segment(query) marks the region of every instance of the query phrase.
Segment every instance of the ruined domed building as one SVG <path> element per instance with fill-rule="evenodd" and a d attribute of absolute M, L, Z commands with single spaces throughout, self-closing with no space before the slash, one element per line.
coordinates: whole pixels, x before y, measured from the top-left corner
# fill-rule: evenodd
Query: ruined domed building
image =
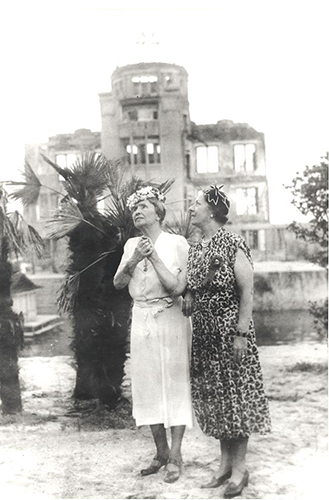
<path fill-rule="evenodd" d="M 59 178 L 55 171 L 42 160 L 40 151 L 61 166 L 69 166 L 83 151 L 97 151 L 112 159 L 120 159 L 127 175 L 133 175 L 153 181 L 175 180 L 167 199 L 169 217 L 171 211 L 178 215 L 186 211 L 195 198 L 199 190 L 212 184 L 222 184 L 231 202 L 229 225 L 232 230 L 243 235 L 251 247 L 255 260 L 280 260 L 299 258 L 293 252 L 297 249 L 295 236 L 287 234 L 284 226 L 272 226 L 269 221 L 269 200 L 266 170 L 264 134 L 245 123 L 234 123 L 224 118 L 213 124 L 196 124 L 190 120 L 188 93 L 188 75 L 184 67 L 173 64 L 148 62 L 128 65 L 116 68 L 111 77 L 111 91 L 99 94 L 102 125 L 100 132 L 92 132 L 87 129 L 80 129 L 71 134 L 60 134 L 50 138 L 45 145 L 27 145 L 26 154 L 32 165 L 37 165 L 37 172 L 55 187 L 59 185 Z M 57 207 L 56 193 L 42 193 L 38 206 L 29 208 L 27 215 L 30 222 L 45 236 L 44 218 L 49 216 L 49 211 Z M 48 261 L 56 271 L 56 243 L 48 241 Z"/>

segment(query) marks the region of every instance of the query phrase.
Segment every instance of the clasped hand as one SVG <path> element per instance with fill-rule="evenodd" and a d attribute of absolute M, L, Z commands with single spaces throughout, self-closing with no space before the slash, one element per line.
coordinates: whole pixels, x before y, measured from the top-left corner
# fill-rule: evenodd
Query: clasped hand
<path fill-rule="evenodd" d="M 143 260 L 145 258 L 149 258 L 153 252 L 154 250 L 153 244 L 150 238 L 143 236 L 137 244 L 134 252 L 136 260 L 139 261 Z"/>

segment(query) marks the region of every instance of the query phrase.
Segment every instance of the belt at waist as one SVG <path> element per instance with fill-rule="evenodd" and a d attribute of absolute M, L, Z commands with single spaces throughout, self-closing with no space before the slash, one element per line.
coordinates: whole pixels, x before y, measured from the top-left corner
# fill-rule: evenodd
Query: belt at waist
<path fill-rule="evenodd" d="M 136 307 L 144 310 L 142 314 L 144 318 L 144 335 L 146 338 L 157 333 L 158 331 L 158 326 L 156 320 L 159 314 L 163 312 L 166 308 L 170 308 L 174 303 L 173 299 L 170 297 L 163 297 L 161 298 L 150 299 L 145 301 L 137 300 L 134 301 L 134 307 Z"/>
<path fill-rule="evenodd" d="M 163 307 L 167 308 L 172 306 L 174 302 L 172 298 L 168 296 L 169 297 L 164 297 L 145 300 L 146 301 L 138 300 L 134 300 L 134 306 L 140 307 L 143 308 L 151 308 L 157 306 Z"/>

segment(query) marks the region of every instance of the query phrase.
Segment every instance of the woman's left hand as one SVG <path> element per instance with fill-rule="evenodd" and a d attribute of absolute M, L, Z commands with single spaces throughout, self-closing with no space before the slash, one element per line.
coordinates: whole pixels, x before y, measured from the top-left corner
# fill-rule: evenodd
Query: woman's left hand
<path fill-rule="evenodd" d="M 148 237 L 143 235 L 141 239 L 141 242 L 144 246 L 145 253 L 146 251 L 145 257 L 149 259 L 153 252 L 154 252 L 154 248 L 152 240 Z"/>
<path fill-rule="evenodd" d="M 152 263 L 160 259 L 157 252 L 151 239 L 149 239 L 149 254 L 147 255 L 147 259 Z"/>
<path fill-rule="evenodd" d="M 184 316 L 188 317 L 192 315 L 193 311 L 194 297 L 193 293 L 189 290 L 188 290 L 185 295 L 182 304 L 182 311 Z"/>
<path fill-rule="evenodd" d="M 240 364 L 247 353 L 247 339 L 248 338 L 235 336 L 234 338 L 233 345 L 233 361 L 238 364 Z"/>

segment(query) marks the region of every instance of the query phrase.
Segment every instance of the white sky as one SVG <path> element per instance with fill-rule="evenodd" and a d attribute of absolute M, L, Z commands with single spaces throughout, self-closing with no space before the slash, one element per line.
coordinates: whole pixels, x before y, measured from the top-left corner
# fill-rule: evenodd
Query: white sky
<path fill-rule="evenodd" d="M 93 0 L 68 1 L 33 1 L 17 2 L 13 0 L 0 8 L 0 41 L 4 54 L 2 58 L 1 103 L 3 130 L 1 134 L 3 162 L 0 179 L 17 177 L 17 171 L 23 167 L 24 143 L 46 141 L 49 136 L 82 128 L 101 131 L 101 123 L 98 93 L 110 90 L 110 77 L 115 67 L 136 62 L 155 60 L 183 65 L 189 73 L 190 118 L 198 124 L 215 123 L 221 119 L 230 119 L 236 122 L 247 122 L 257 130 L 265 133 L 267 169 L 270 189 L 271 223 L 287 223 L 296 215 L 290 204 L 290 195 L 282 186 L 307 164 L 317 163 L 329 148 L 328 49 L 328 3 L 324 1 L 281 0 L 222 0 L 198 2 L 197 8 L 193 2 L 105 1 Z M 149 35 L 153 32 L 160 45 L 141 46 L 135 43 L 143 32 Z"/>

